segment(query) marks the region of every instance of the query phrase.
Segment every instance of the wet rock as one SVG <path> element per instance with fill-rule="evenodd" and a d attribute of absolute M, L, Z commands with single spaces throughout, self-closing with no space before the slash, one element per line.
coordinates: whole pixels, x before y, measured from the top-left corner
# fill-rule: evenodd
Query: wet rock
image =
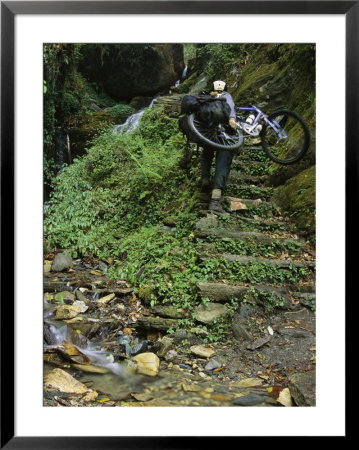
<path fill-rule="evenodd" d="M 209 358 L 215 354 L 214 350 L 210 348 L 203 345 L 198 345 L 194 346 L 191 346 L 190 349 L 195 355 L 205 358 Z"/>
<path fill-rule="evenodd" d="M 85 302 L 77 300 L 76 302 L 75 300 L 72 306 L 77 306 L 81 308 L 81 311 L 79 312 L 83 313 L 87 311 L 88 310 L 88 306 L 85 303 Z"/>
<path fill-rule="evenodd" d="M 227 307 L 219 303 L 209 303 L 206 305 L 202 305 L 198 306 L 195 310 L 195 316 L 197 321 L 207 324 L 212 323 L 216 319 L 227 316 L 230 313 Z"/>
<path fill-rule="evenodd" d="M 278 402 L 284 406 L 290 407 L 294 405 L 293 404 L 291 394 L 289 389 L 287 388 L 286 388 L 281 391 L 277 400 Z"/>
<path fill-rule="evenodd" d="M 298 406 L 315 406 L 315 396 L 316 388 L 315 379 L 316 381 L 315 371 L 309 371 L 307 372 L 299 373 L 295 373 L 289 376 L 289 388 L 294 401 Z"/>
<path fill-rule="evenodd" d="M 191 366 L 187 364 L 179 364 L 179 367 L 183 369 L 190 370 L 192 370 L 192 366 Z"/>
<path fill-rule="evenodd" d="M 43 271 L 45 272 L 43 273 L 47 273 L 51 272 L 51 264 L 45 264 L 44 267 Z"/>
<path fill-rule="evenodd" d="M 86 305 L 88 301 L 88 300 L 86 296 L 78 289 L 77 289 L 75 293 L 76 294 L 76 298 L 80 301 L 85 303 Z"/>
<path fill-rule="evenodd" d="M 158 357 L 153 353 L 147 352 L 149 353 L 142 353 L 133 357 L 132 360 L 136 362 L 137 364 L 137 372 L 143 374 L 152 376 L 156 376 L 157 375 L 159 371 L 160 361 Z"/>
<path fill-rule="evenodd" d="M 174 350 L 169 350 L 165 357 L 166 362 L 167 361 L 171 361 L 175 360 L 178 355 L 176 351 Z"/>
<path fill-rule="evenodd" d="M 73 264 L 71 256 L 66 252 L 62 252 L 64 253 L 58 253 L 55 257 L 52 266 L 52 271 L 54 272 L 58 272 L 65 271 L 73 267 Z"/>
<path fill-rule="evenodd" d="M 72 364 L 72 367 L 77 369 L 78 370 L 86 373 L 90 373 L 105 374 L 109 372 L 109 370 L 101 367 L 91 365 L 83 364 Z"/>
<path fill-rule="evenodd" d="M 97 300 L 97 303 L 100 303 L 102 305 L 106 304 L 115 298 L 115 294 L 113 293 L 110 294 Z"/>
<path fill-rule="evenodd" d="M 62 305 L 58 307 L 57 306 L 56 312 L 55 319 L 62 320 L 67 319 L 71 319 L 75 317 L 80 313 L 81 313 L 81 307 L 79 306 L 66 305 Z"/>
<path fill-rule="evenodd" d="M 248 394 L 250 395 L 246 395 L 239 397 L 238 397 L 234 400 L 233 404 L 239 406 L 252 406 L 260 404 L 264 402 L 266 397 L 254 394 Z"/>
<path fill-rule="evenodd" d="M 171 349 L 172 351 L 174 344 L 174 340 L 169 337 L 165 336 L 161 339 L 155 343 L 159 345 L 159 350 L 156 351 L 158 357 L 159 356 L 160 358 L 164 358 Z"/>
<path fill-rule="evenodd" d="M 71 393 L 81 394 L 86 392 L 89 390 L 86 385 L 78 381 L 73 377 L 69 374 L 61 369 L 55 369 L 45 376 L 44 383 L 44 388 L 46 391 L 51 390 L 58 390 L 62 392 Z"/>
<path fill-rule="evenodd" d="M 264 345 L 271 341 L 272 337 L 273 336 L 265 336 L 265 337 L 257 339 L 251 344 L 246 346 L 247 349 L 252 351 L 260 348 Z"/>
<path fill-rule="evenodd" d="M 75 300 L 75 296 L 72 292 L 68 291 L 62 291 L 56 294 L 55 295 L 55 300 L 60 302 L 60 303 L 64 302 L 65 303 L 70 304 Z"/>
<path fill-rule="evenodd" d="M 234 383 L 233 384 L 234 387 L 239 389 L 251 387 L 260 386 L 262 383 L 264 381 L 258 378 L 247 378 L 242 380 L 241 380 Z"/>
<path fill-rule="evenodd" d="M 135 361 L 128 360 L 124 360 L 126 361 L 121 362 L 121 365 L 128 374 L 132 374 L 136 373 L 137 369 L 137 363 L 133 362 Z"/>
<path fill-rule="evenodd" d="M 138 355 L 138 354 L 147 352 L 148 351 L 148 347 L 149 341 L 147 340 L 143 340 L 142 342 L 135 346 L 135 348 L 131 351 L 131 355 L 134 356 Z"/>
<path fill-rule="evenodd" d="M 246 321 L 245 319 L 241 317 L 240 313 L 236 312 L 233 317 L 232 324 L 232 331 L 234 336 L 237 340 L 241 340 L 243 339 L 248 340 L 252 340 L 251 336 L 247 330 L 246 325 L 245 326 Z"/>
<path fill-rule="evenodd" d="M 82 399 L 82 401 L 86 402 L 90 402 L 95 401 L 98 396 L 98 393 L 95 391 L 90 390 Z"/>
<path fill-rule="evenodd" d="M 217 361 L 214 359 L 212 359 L 206 364 L 205 369 L 207 371 L 211 371 L 217 368 L 220 368 L 221 366 L 221 364 Z"/>

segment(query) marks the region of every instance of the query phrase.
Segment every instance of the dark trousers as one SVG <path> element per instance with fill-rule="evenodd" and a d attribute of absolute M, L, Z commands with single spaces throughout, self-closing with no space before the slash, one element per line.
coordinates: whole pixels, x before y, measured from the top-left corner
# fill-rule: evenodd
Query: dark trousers
<path fill-rule="evenodd" d="M 215 153 L 216 153 L 215 164 L 215 172 L 213 180 L 213 189 L 220 189 L 223 191 L 225 188 L 231 165 L 233 157 L 233 152 L 229 150 L 215 150 L 210 147 L 204 147 L 202 152 L 201 159 L 201 168 L 202 178 L 210 178 L 210 172 Z"/>

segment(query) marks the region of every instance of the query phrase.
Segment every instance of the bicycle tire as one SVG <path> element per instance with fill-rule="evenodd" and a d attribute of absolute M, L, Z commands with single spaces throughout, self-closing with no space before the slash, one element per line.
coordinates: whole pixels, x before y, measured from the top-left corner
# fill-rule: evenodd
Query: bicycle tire
<path fill-rule="evenodd" d="M 262 147 L 271 160 L 282 165 L 290 165 L 302 159 L 308 150 L 310 143 L 310 134 L 309 129 L 302 117 L 293 111 L 284 109 L 273 112 L 268 116 L 268 120 L 272 121 L 276 121 L 278 125 L 283 125 L 279 129 L 285 132 L 286 137 L 279 139 L 273 128 L 266 123 L 261 133 Z"/>
<path fill-rule="evenodd" d="M 202 122 L 196 118 L 195 113 L 189 115 L 188 120 L 188 124 L 191 130 L 197 137 L 200 143 L 211 146 L 216 149 L 227 150 L 237 150 L 243 143 L 243 136 L 242 132 L 238 128 L 235 135 L 230 135 L 224 131 L 218 132 L 218 128 L 209 128 Z"/>

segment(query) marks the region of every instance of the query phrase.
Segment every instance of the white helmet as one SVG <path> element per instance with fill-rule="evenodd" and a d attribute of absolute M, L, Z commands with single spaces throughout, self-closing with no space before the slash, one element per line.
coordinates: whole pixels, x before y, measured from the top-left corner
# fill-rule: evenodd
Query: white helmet
<path fill-rule="evenodd" d="M 227 86 L 225 82 L 220 80 L 218 80 L 213 82 L 212 90 L 215 91 L 223 91 L 227 90 Z"/>

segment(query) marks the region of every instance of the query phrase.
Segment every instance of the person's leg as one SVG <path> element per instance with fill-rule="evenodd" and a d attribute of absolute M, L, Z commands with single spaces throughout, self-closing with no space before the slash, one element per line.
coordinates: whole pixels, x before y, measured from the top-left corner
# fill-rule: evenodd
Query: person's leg
<path fill-rule="evenodd" d="M 217 150 L 216 157 L 216 166 L 214 178 L 213 183 L 213 187 L 211 199 L 209 209 L 220 212 L 223 212 L 223 210 L 220 206 L 220 200 L 225 188 L 229 173 L 233 157 L 233 152 L 226 150 Z"/>
<path fill-rule="evenodd" d="M 201 156 L 201 191 L 204 192 L 209 192 L 211 187 L 210 182 L 210 174 L 212 163 L 214 156 L 214 150 L 208 147 L 203 147 L 202 153 Z"/>

